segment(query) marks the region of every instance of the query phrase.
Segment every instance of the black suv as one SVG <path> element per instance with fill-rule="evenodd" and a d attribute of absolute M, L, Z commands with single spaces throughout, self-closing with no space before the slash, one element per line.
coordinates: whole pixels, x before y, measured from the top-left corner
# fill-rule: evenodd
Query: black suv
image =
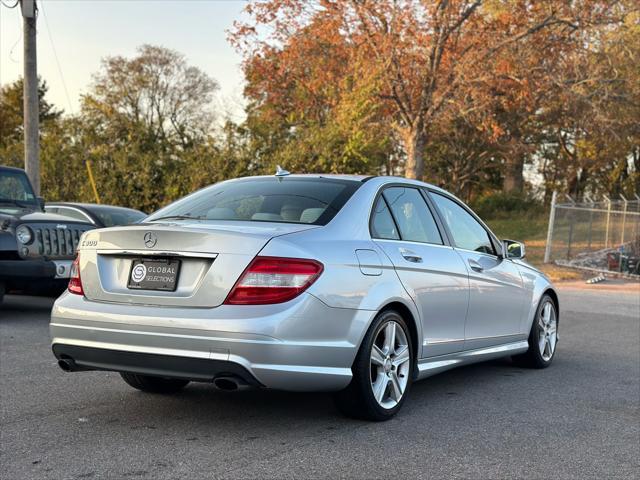
<path fill-rule="evenodd" d="M 93 228 L 91 224 L 43 211 L 44 201 L 35 195 L 28 178 L 22 169 L 0 166 L 0 304 L 4 293 L 47 294 L 58 294 L 63 291 L 68 281 L 70 269 L 81 234 Z"/>

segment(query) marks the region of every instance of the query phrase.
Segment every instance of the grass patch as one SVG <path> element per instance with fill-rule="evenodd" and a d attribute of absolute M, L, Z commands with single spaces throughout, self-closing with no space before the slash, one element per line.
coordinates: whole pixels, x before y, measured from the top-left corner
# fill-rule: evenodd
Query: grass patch
<path fill-rule="evenodd" d="M 547 233 L 548 216 L 542 215 L 532 217 L 527 215 L 519 215 L 511 219 L 502 219 L 486 220 L 486 222 L 493 232 L 500 238 L 527 242 L 531 240 L 545 240 Z"/>
<path fill-rule="evenodd" d="M 541 263 L 541 264 L 535 266 L 542 271 L 550 278 L 552 282 L 581 281 L 594 276 L 594 274 L 585 274 L 584 272 L 559 266 L 552 263 L 546 264 Z"/>
<path fill-rule="evenodd" d="M 547 226 L 547 215 L 539 215 L 535 216 L 527 215 L 520 215 L 510 219 L 496 219 L 485 221 L 495 234 L 502 239 L 511 239 L 525 243 L 527 254 L 526 259 L 533 265 L 540 266 L 543 264 L 544 252 L 546 242 Z"/>
<path fill-rule="evenodd" d="M 531 264 L 539 268 L 554 282 L 583 280 L 586 278 L 583 272 L 561 267 L 551 263 L 543 264 L 548 222 L 548 214 L 528 214 L 516 214 L 510 219 L 501 218 L 486 220 L 487 224 L 499 238 L 520 241 L 525 243 L 527 255 L 526 260 Z"/>

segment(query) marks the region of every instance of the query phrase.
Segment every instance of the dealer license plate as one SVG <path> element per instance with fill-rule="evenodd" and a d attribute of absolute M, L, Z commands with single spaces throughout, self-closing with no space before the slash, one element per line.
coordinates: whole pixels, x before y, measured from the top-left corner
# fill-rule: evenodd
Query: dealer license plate
<path fill-rule="evenodd" d="M 133 260 L 129 277 L 128 288 L 133 289 L 149 290 L 168 291 L 176 291 L 177 283 L 180 267 L 180 260 L 172 259 L 153 259 L 137 259 Z"/>

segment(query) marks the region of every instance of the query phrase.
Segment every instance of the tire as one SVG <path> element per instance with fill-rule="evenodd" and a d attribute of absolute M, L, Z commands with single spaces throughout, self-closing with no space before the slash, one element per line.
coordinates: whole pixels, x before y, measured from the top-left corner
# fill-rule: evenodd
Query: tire
<path fill-rule="evenodd" d="M 380 313 L 375 319 L 364 338 L 352 367 L 353 379 L 347 388 L 335 394 L 334 399 L 339 411 L 348 416 L 365 420 L 382 421 L 390 419 L 400 410 L 408 395 L 412 384 L 415 361 L 415 355 L 410 332 L 402 316 L 395 311 L 389 310 Z M 393 350 L 389 348 L 393 340 Z"/>
<path fill-rule="evenodd" d="M 558 319 L 557 308 L 553 300 L 550 295 L 544 294 L 540 301 L 532 325 L 528 340 L 529 348 L 524 354 L 518 355 L 513 357 L 514 362 L 521 366 L 540 369 L 548 367 L 552 362 L 555 355 L 558 338 Z"/>
<path fill-rule="evenodd" d="M 189 382 L 188 380 L 174 379 L 150 376 L 136 374 L 124 372 L 120 372 L 121 376 L 126 383 L 132 387 L 139 390 L 150 393 L 156 393 L 169 394 L 178 392 L 186 386 Z"/>

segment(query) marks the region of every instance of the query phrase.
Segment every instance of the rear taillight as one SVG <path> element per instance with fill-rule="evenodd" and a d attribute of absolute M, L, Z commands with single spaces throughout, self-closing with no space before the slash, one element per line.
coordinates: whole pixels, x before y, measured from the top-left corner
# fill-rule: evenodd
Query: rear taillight
<path fill-rule="evenodd" d="M 74 294 L 80 295 L 84 295 L 83 288 L 80 275 L 79 260 L 80 255 L 79 251 L 76 257 L 71 266 L 69 282 L 68 287 L 68 291 Z"/>
<path fill-rule="evenodd" d="M 307 289 L 319 276 L 323 270 L 323 265 L 315 260 L 273 257 L 256 257 L 246 269 L 226 299 L 224 304 L 245 305 L 256 305 L 281 303 L 291 300 Z"/>

